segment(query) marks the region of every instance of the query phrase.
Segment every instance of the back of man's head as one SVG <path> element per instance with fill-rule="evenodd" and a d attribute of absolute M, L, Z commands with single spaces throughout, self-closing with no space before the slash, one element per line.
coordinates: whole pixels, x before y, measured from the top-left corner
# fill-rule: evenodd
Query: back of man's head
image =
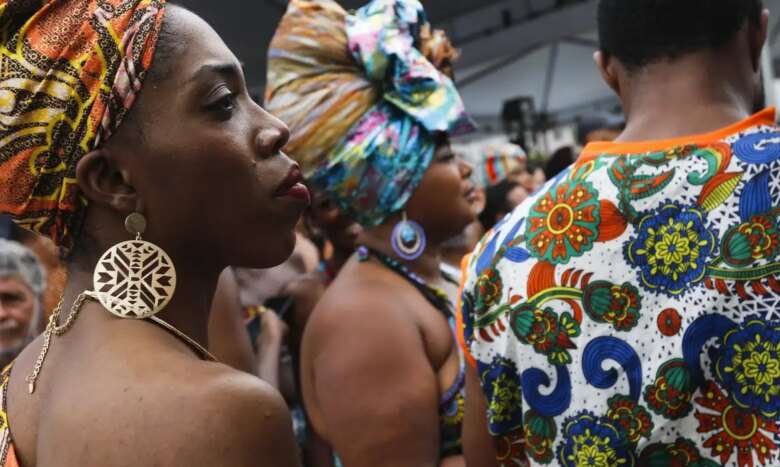
<path fill-rule="evenodd" d="M 708 49 L 716 49 L 727 44 L 749 20 L 758 26 L 761 22 L 762 0 L 599 0 L 598 20 L 601 52 L 617 59 L 629 69 L 635 69 L 660 61 L 673 60 L 688 54 Z"/>

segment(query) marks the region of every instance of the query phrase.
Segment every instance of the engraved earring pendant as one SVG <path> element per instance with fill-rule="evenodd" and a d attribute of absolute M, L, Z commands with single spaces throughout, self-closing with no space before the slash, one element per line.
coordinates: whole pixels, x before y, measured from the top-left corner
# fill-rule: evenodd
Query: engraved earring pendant
<path fill-rule="evenodd" d="M 98 262 L 93 275 L 93 290 L 87 294 L 97 300 L 110 312 L 119 317 L 129 319 L 145 319 L 153 316 L 165 308 L 173 296 L 176 286 L 176 272 L 172 261 L 166 252 L 156 245 L 141 239 L 146 229 L 146 218 L 139 213 L 132 213 L 125 219 L 125 229 L 136 238 L 118 244 L 107 250 Z"/>

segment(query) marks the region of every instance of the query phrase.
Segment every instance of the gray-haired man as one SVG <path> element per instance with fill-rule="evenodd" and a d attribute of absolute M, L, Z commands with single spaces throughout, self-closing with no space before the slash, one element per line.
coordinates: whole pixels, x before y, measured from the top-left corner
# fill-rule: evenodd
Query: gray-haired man
<path fill-rule="evenodd" d="M 36 256 L 28 248 L 14 241 L 0 239 L 0 366 L 4 367 L 12 361 L 18 354 L 38 333 L 42 311 L 42 297 L 46 286 L 45 273 Z"/>

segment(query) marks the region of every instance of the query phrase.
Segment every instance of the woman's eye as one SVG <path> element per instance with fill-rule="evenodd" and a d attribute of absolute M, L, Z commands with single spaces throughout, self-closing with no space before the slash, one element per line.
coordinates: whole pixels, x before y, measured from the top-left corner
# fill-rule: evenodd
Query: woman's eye
<path fill-rule="evenodd" d="M 215 112 L 219 113 L 221 117 L 226 118 L 230 116 L 235 109 L 237 102 L 237 94 L 230 92 L 224 92 L 222 96 L 208 105 L 208 109 Z"/>
<path fill-rule="evenodd" d="M 230 112 L 235 109 L 236 101 L 236 96 L 233 94 L 228 94 L 222 98 L 214 104 L 214 108 L 221 111 Z"/>

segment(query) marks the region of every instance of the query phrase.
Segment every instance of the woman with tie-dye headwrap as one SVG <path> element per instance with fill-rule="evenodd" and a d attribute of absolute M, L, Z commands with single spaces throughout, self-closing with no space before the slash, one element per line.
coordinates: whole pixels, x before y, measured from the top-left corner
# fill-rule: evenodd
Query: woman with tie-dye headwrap
<path fill-rule="evenodd" d="M 220 272 L 228 265 L 267 267 L 281 263 L 293 251 L 295 226 L 309 199 L 297 166 L 279 151 L 288 138 L 288 128 L 254 103 L 246 90 L 239 62 L 211 27 L 192 13 L 159 0 L 0 0 L 0 214 L 10 214 L 18 224 L 54 239 L 67 261 L 69 282 L 45 336 L 32 342 L 2 374 L 0 389 L 0 467 L 56 466 L 61 467 L 140 465 L 190 466 L 293 466 L 298 464 L 289 415 L 280 397 L 255 378 L 209 360 L 205 348 L 210 304 Z M 132 238 L 124 223 L 131 213 L 143 213 L 148 225 L 142 238 L 166 251 L 177 271 L 176 289 L 169 303 L 150 321 L 117 318 L 83 292 L 93 290 L 93 271 L 100 256 L 111 247 Z M 148 274 L 170 275 L 145 263 L 143 270 L 130 268 L 128 283 Z"/>
<path fill-rule="evenodd" d="M 463 363 L 450 326 L 456 289 L 453 279 L 440 271 L 440 244 L 463 230 L 474 218 L 475 190 L 469 179 L 472 169 L 453 153 L 448 137 L 473 129 L 450 75 L 456 53 L 442 32 L 432 30 L 418 0 L 375 0 L 349 15 L 333 0 L 292 0 L 273 40 L 270 51 L 266 106 L 290 126 L 293 135 L 285 150 L 301 163 L 304 173 L 317 192 L 329 197 L 342 213 L 362 224 L 358 252 L 346 263 L 318 303 L 305 329 L 302 347 L 301 379 L 305 405 L 315 432 L 330 443 L 345 466 L 464 465 L 460 447 L 463 393 Z"/>

